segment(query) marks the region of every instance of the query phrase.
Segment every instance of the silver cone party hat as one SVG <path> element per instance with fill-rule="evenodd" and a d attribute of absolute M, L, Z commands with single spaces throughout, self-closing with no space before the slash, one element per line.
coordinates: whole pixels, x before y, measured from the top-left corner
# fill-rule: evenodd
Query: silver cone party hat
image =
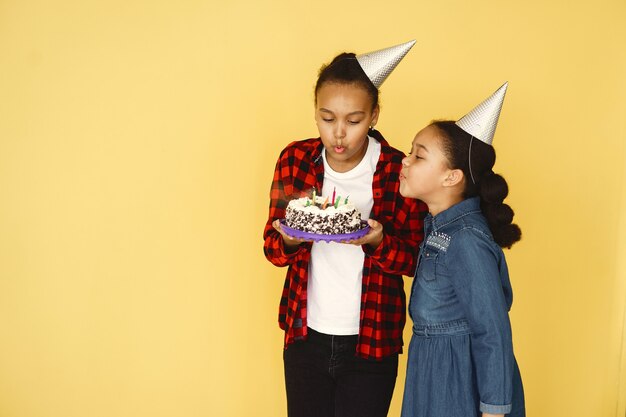
<path fill-rule="evenodd" d="M 455 123 L 466 132 L 485 143 L 491 146 L 508 85 L 506 81 L 498 90 L 471 111 Z"/>
<path fill-rule="evenodd" d="M 356 59 L 368 77 L 378 89 L 386 79 L 417 41 L 413 40 L 408 42 L 398 45 L 379 50 L 364 54 L 357 55 Z"/>

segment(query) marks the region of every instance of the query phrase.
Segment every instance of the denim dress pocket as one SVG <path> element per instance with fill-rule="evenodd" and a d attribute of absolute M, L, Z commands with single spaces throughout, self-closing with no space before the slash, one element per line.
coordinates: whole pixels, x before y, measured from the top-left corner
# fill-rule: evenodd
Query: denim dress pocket
<path fill-rule="evenodd" d="M 418 278 L 422 278 L 426 281 L 432 281 L 436 279 L 437 273 L 437 260 L 439 253 L 431 248 L 425 247 L 423 250 L 418 267 Z"/>

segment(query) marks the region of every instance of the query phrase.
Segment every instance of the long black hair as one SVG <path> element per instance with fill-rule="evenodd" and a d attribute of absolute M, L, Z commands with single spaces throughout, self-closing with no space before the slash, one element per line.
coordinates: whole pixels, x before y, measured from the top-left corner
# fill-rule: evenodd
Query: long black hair
<path fill-rule="evenodd" d="M 463 198 L 479 196 L 481 209 L 487 221 L 495 241 L 499 246 L 510 248 L 513 244 L 521 239 L 521 230 L 518 225 L 513 223 L 514 212 L 508 204 L 502 203 L 508 194 L 508 185 L 503 177 L 492 170 L 496 159 L 495 148 L 471 136 L 452 121 L 434 121 L 430 123 L 437 128 L 441 134 L 442 146 L 444 152 L 452 169 L 461 169 L 465 177 L 465 188 L 463 194 Z"/>
<path fill-rule="evenodd" d="M 320 88 L 326 83 L 354 84 L 364 89 L 368 94 L 372 101 L 372 110 L 378 105 L 379 99 L 379 91 L 367 76 L 358 62 L 354 53 L 347 53 L 345 52 L 338 55 L 327 65 L 323 65 L 320 69 L 314 92 L 315 92 L 315 100 L 317 100 L 317 94 Z"/>

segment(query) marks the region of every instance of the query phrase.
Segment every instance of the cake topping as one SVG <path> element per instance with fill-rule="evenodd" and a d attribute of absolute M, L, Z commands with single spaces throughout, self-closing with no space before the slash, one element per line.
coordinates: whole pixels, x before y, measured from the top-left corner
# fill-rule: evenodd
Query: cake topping
<path fill-rule="evenodd" d="M 333 190 L 332 198 L 328 197 L 318 196 L 314 188 L 311 195 L 295 199 L 290 201 L 286 209 L 285 218 L 286 225 L 291 228 L 311 233 L 322 234 L 343 234 L 355 232 L 362 229 L 361 218 L 359 211 L 352 202 L 348 202 L 348 196 L 344 199 Z"/>
<path fill-rule="evenodd" d="M 322 210 L 326 210 L 327 208 L 334 207 L 336 210 L 341 205 L 347 205 L 349 196 L 345 197 L 344 201 L 342 202 L 342 198 L 340 195 L 336 195 L 336 188 L 333 189 L 332 199 L 329 200 L 328 196 L 325 198 L 321 196 L 317 196 L 315 187 L 313 188 L 311 197 L 304 197 L 305 200 L 304 205 L 305 207 L 314 206 L 319 208 Z"/>

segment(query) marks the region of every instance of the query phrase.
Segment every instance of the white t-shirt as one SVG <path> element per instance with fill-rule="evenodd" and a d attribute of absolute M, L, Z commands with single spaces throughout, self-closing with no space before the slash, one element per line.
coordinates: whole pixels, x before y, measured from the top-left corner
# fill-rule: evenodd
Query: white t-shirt
<path fill-rule="evenodd" d="M 315 242 L 312 247 L 307 292 L 307 325 L 318 332 L 335 335 L 353 335 L 359 333 L 360 314 L 364 252 L 360 246 L 330 242 Z M 342 173 L 335 172 L 329 165 L 323 151 L 324 175 L 322 195 L 331 196 L 334 188 L 337 195 L 343 198 L 349 195 L 349 200 L 355 204 L 364 220 L 368 219 L 374 203 L 372 188 L 373 177 L 381 152 L 381 144 L 374 139 L 368 136 L 368 148 L 362 160 L 350 171 Z"/>

